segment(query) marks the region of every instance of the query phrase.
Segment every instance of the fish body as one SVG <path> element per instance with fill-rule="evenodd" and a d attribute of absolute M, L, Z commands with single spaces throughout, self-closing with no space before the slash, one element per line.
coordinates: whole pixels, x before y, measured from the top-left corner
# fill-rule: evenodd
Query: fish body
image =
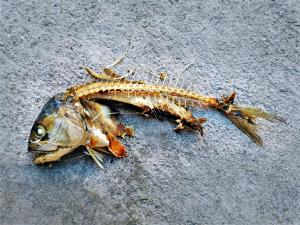
<path fill-rule="evenodd" d="M 186 107 L 199 106 L 219 111 L 228 118 L 242 131 L 258 144 L 262 145 L 262 139 L 257 133 L 257 126 L 255 122 L 256 118 L 261 118 L 274 122 L 278 121 L 285 122 L 282 118 L 254 107 L 244 107 L 234 104 L 235 92 L 226 97 L 218 98 L 201 95 L 199 93 L 175 87 L 155 84 L 147 84 L 142 81 L 128 80 L 107 68 L 108 73 L 104 74 L 98 74 L 87 68 L 87 72 L 94 77 L 102 79 L 87 84 L 74 86 L 68 89 L 63 93 L 55 96 L 48 101 L 37 118 L 33 126 L 29 140 L 29 151 L 37 153 L 33 162 L 37 164 L 48 163 L 57 161 L 65 155 L 71 152 L 79 146 L 85 146 L 90 154 L 100 167 L 102 159 L 100 153 L 106 153 L 114 155 L 116 157 L 126 157 L 127 153 L 125 147 L 117 137 L 133 136 L 133 128 L 125 126 L 117 121 L 109 107 L 96 102 L 100 100 L 119 102 L 134 106 L 141 109 L 143 115 L 147 115 L 152 113 L 159 112 L 171 116 L 177 124 L 176 130 L 179 131 L 185 129 L 195 130 L 203 134 L 203 123 L 207 120 L 204 118 L 196 118 Z"/>

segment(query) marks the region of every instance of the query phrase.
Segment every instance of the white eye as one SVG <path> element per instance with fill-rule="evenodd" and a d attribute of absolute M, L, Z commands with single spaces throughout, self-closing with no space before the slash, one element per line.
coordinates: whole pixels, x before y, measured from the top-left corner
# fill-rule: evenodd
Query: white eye
<path fill-rule="evenodd" d="M 39 125 L 37 128 L 36 132 L 37 136 L 42 137 L 46 134 L 45 128 L 43 126 Z"/>

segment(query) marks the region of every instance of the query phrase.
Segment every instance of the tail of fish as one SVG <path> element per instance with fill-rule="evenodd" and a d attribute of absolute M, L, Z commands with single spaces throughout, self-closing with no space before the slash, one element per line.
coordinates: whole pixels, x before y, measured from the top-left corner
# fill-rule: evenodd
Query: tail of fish
<path fill-rule="evenodd" d="M 274 114 L 266 112 L 259 108 L 253 107 L 241 106 L 234 104 L 234 100 L 236 93 L 234 92 L 227 97 L 223 97 L 218 103 L 217 109 L 220 111 L 234 124 L 243 132 L 248 136 L 256 143 L 261 146 L 263 143 L 262 139 L 257 132 L 258 125 L 254 122 L 257 118 L 261 118 L 267 120 L 271 122 L 280 122 L 287 123 L 284 119 Z"/>

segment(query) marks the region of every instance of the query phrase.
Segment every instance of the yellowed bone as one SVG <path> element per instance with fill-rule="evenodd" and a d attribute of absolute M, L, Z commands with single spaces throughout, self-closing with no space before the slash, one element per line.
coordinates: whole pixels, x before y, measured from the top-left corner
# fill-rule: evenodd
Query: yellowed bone
<path fill-rule="evenodd" d="M 74 148 L 60 148 L 60 149 L 54 152 L 49 153 L 41 155 L 37 157 L 33 160 L 33 163 L 37 164 L 41 164 L 45 163 L 54 162 L 60 160 L 60 158 L 67 154 L 68 154 L 74 150 Z"/>

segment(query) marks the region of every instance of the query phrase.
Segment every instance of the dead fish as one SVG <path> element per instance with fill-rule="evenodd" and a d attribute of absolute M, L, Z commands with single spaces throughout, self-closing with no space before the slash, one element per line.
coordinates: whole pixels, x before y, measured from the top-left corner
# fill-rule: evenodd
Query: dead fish
<path fill-rule="evenodd" d="M 196 92 L 177 87 L 155 84 L 147 84 L 143 81 L 133 80 L 120 76 L 116 72 L 99 74 L 88 68 L 85 70 L 92 76 L 100 80 L 86 84 L 73 86 L 65 91 L 65 93 L 59 94 L 50 99 L 46 104 L 39 115 L 33 126 L 29 140 L 28 151 L 37 153 L 36 157 L 33 162 L 37 164 L 48 163 L 57 161 L 63 156 L 71 152 L 79 146 L 85 146 L 90 154 L 100 167 L 101 165 L 102 157 L 100 153 L 106 153 L 114 155 L 116 157 L 127 157 L 126 147 L 119 141 L 118 137 L 133 136 L 133 128 L 124 126 L 116 120 L 108 107 L 95 101 L 100 100 L 119 102 L 134 106 L 141 109 L 144 115 L 152 114 L 158 111 L 171 116 L 178 125 L 175 130 L 179 131 L 184 129 L 195 130 L 203 134 L 203 123 L 207 120 L 204 118 L 196 118 L 186 107 L 192 107 L 199 106 L 219 111 L 234 123 L 238 128 L 252 139 L 257 145 L 262 145 L 263 141 L 257 132 L 257 126 L 255 121 L 258 117 L 273 122 L 285 122 L 281 117 L 254 107 L 248 107 L 240 106 L 234 103 L 236 93 L 234 92 L 228 96 L 220 98 L 206 96 Z M 103 71 L 113 71 L 107 69 Z"/>

